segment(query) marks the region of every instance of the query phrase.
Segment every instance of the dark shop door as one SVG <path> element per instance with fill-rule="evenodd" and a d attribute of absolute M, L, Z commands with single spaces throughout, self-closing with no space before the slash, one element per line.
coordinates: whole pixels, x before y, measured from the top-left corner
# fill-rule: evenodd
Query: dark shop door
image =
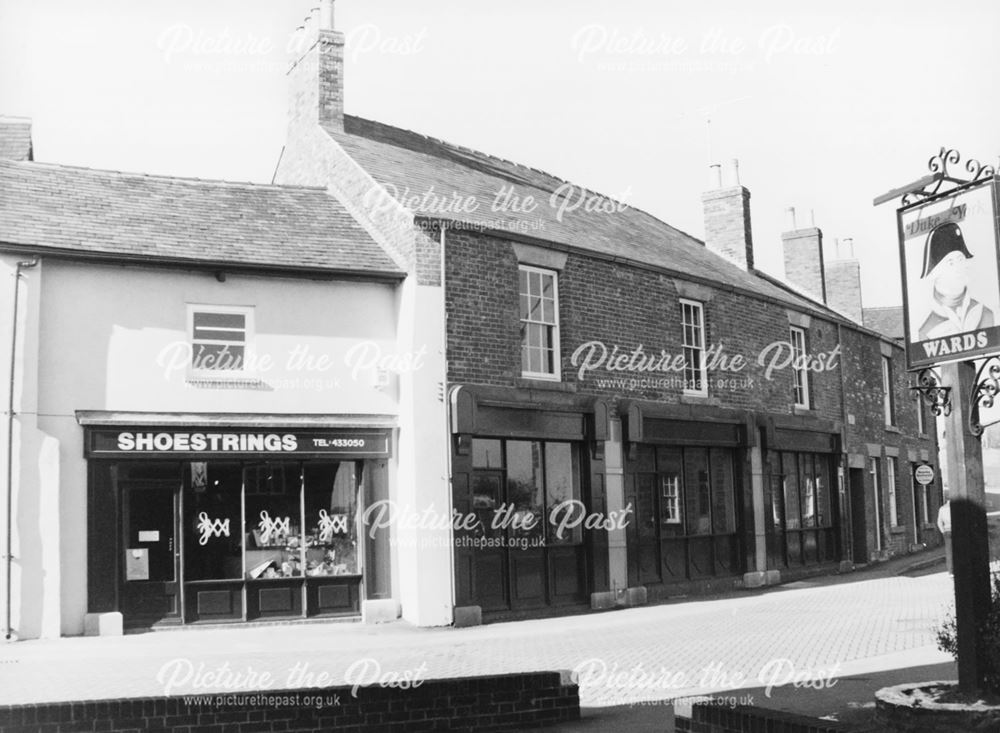
<path fill-rule="evenodd" d="M 177 535 L 177 481 L 142 481 L 121 483 L 123 575 L 121 579 L 120 608 L 127 625 L 149 624 L 172 619 L 180 620 L 179 546 Z"/>

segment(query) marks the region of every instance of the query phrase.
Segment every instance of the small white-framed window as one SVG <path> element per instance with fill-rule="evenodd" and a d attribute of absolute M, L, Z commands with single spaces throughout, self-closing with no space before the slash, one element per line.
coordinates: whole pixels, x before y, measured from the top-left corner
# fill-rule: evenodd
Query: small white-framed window
<path fill-rule="evenodd" d="M 887 483 L 889 507 L 888 508 L 891 527 L 895 527 L 899 526 L 897 489 L 896 483 L 897 469 L 897 459 L 891 456 L 886 459 L 887 467 Z"/>
<path fill-rule="evenodd" d="M 662 496 L 661 507 L 662 521 L 666 524 L 680 524 L 681 520 L 680 505 L 681 507 L 680 484 L 680 479 L 679 475 L 674 474 L 661 476 L 661 485 Z"/>
<path fill-rule="evenodd" d="M 705 355 L 705 329 L 703 304 L 696 301 L 681 299 L 682 346 L 684 359 L 684 392 L 703 396 L 708 394 Z"/>
<path fill-rule="evenodd" d="M 884 417 L 886 426 L 894 426 L 895 424 L 893 392 L 892 388 L 893 384 L 891 359 L 887 356 L 882 356 L 882 372 L 883 394 Z"/>
<path fill-rule="evenodd" d="M 519 293 L 522 376 L 531 378 L 560 380 L 560 351 L 557 272 L 526 265 L 519 265 Z"/>
<path fill-rule="evenodd" d="M 188 320 L 187 329 L 191 352 L 189 374 L 194 376 L 221 377 L 246 374 L 253 343 L 253 308 L 241 306 L 198 305 L 190 304 L 188 308 Z"/>
<path fill-rule="evenodd" d="M 790 326 L 790 342 L 792 347 L 793 361 L 793 400 L 795 406 L 808 409 L 810 405 L 809 383 L 808 370 L 806 364 L 806 337 L 804 329 L 794 326 Z"/>

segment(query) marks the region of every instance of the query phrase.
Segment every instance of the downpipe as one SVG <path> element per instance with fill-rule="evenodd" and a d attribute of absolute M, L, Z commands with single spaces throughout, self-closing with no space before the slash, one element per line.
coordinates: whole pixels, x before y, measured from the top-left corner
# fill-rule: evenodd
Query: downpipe
<path fill-rule="evenodd" d="M 12 516 L 13 498 L 13 451 L 14 407 L 17 334 L 21 271 L 36 267 L 40 261 L 36 256 L 30 260 L 17 262 L 15 267 L 11 335 L 9 384 L 7 414 L 7 443 L 6 512 L 5 517 L 6 527 L 5 564 L 6 568 L 5 579 L 5 640 L 10 641 L 13 635 L 12 626 L 12 612 L 13 520 Z"/>

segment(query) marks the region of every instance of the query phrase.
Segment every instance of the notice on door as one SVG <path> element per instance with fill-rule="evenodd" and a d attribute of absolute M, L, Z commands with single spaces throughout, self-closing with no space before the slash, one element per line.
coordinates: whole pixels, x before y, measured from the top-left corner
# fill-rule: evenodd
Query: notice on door
<path fill-rule="evenodd" d="M 159 530 L 150 530 L 144 531 L 140 530 L 138 533 L 138 541 L 143 543 L 150 542 L 159 542 L 160 536 Z"/>
<path fill-rule="evenodd" d="M 144 548 L 130 548 L 125 550 L 125 556 L 126 580 L 130 581 L 135 580 L 149 580 L 149 560 L 148 549 Z"/>

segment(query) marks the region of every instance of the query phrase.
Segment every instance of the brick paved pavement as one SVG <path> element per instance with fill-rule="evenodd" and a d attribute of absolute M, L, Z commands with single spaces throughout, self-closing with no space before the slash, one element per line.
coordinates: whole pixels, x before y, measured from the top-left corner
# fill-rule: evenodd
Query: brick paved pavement
<path fill-rule="evenodd" d="M 950 576 L 938 572 L 917 577 L 876 577 L 863 575 L 795 584 L 768 592 L 561 618 L 504 623 L 464 629 L 415 629 L 402 623 L 375 626 L 335 623 L 173 631 L 112 638 L 80 638 L 22 642 L 0 647 L 0 703 L 30 702 L 165 694 L 165 684 L 173 680 L 172 694 L 184 694 L 344 683 L 347 671 L 355 664 L 352 681 L 371 681 L 376 671 L 390 675 L 418 671 L 427 678 L 545 669 L 573 669 L 593 659 L 581 681 L 581 701 L 584 706 L 606 706 L 667 699 L 691 693 L 761 686 L 760 672 L 768 667 L 780 677 L 793 669 L 811 680 L 949 660 L 934 648 L 934 630 L 952 599 Z M 611 676 L 598 674 L 602 666 Z"/>

